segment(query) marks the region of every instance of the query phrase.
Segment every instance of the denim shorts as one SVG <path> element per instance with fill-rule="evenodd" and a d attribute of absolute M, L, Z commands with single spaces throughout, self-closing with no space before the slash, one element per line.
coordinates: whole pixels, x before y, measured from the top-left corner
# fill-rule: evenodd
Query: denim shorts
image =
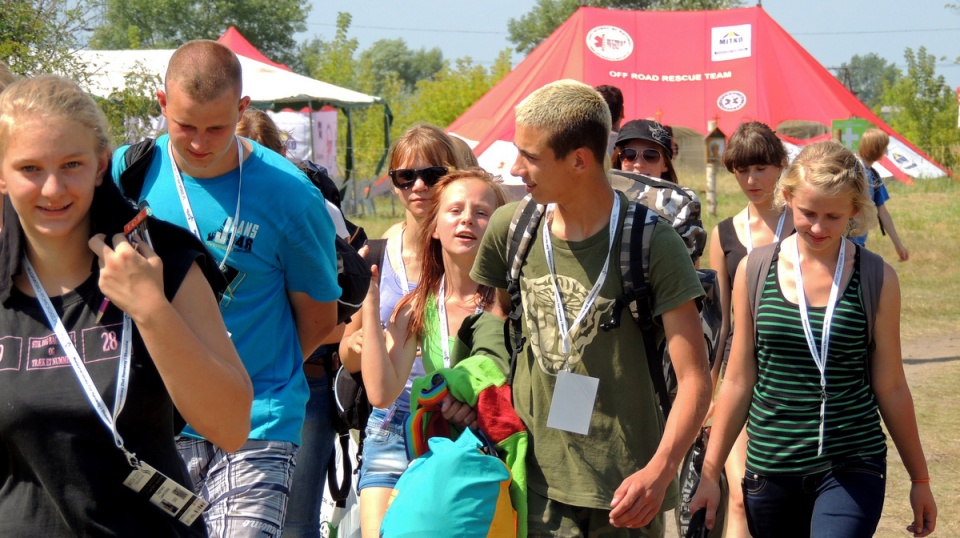
<path fill-rule="evenodd" d="M 407 457 L 404 429 L 409 412 L 395 410 L 387 423 L 383 423 L 390 410 L 375 408 L 369 417 L 365 432 L 366 437 L 363 443 L 363 456 L 357 488 L 359 492 L 367 487 L 393 488 L 411 461 Z"/>

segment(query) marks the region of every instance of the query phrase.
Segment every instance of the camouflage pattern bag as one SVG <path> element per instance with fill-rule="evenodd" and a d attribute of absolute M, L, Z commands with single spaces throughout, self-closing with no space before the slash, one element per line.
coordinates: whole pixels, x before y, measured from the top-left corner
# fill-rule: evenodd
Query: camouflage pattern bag
<path fill-rule="evenodd" d="M 702 225 L 701 216 L 701 203 L 693 190 L 668 181 L 634 173 L 612 170 L 608 177 L 613 188 L 625 193 L 630 200 L 640 203 L 656 212 L 671 224 L 684 241 L 694 263 L 702 256 L 706 242 L 707 234 Z"/>

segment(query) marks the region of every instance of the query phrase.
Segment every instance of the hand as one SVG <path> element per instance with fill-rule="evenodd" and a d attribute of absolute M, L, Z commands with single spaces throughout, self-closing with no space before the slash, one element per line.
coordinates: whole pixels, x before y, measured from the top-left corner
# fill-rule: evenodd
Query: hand
<path fill-rule="evenodd" d="M 140 242 L 137 247 L 131 245 L 123 234 L 113 235 L 113 248 L 106 244 L 105 234 L 96 234 L 88 242 L 88 246 L 97 256 L 100 269 L 99 286 L 104 295 L 117 307 L 127 313 L 136 321 L 141 321 L 156 305 L 167 301 L 164 294 L 162 261 L 146 242 Z"/>
<path fill-rule="evenodd" d="M 721 499 L 721 490 L 718 482 L 702 479 L 701 480 L 689 506 L 691 515 L 702 508 L 706 508 L 705 521 L 705 525 L 707 529 L 713 529 L 715 524 L 717 508 Z"/>
<path fill-rule="evenodd" d="M 909 261 L 909 252 L 905 246 L 901 243 L 895 243 L 894 246 L 900 261 Z"/>
<path fill-rule="evenodd" d="M 923 483 L 913 483 L 910 492 L 910 501 L 914 516 L 914 520 L 907 528 L 907 532 L 912 532 L 914 537 L 924 537 L 929 535 L 935 530 L 937 515 L 937 507 L 928 481 Z"/>
<path fill-rule="evenodd" d="M 355 353 L 358 357 L 362 355 L 363 341 L 363 326 L 357 330 L 348 337 L 348 341 L 349 349 L 351 353 Z"/>
<path fill-rule="evenodd" d="M 664 499 L 667 486 L 672 477 L 668 476 L 665 484 L 659 484 L 662 479 L 656 472 L 646 467 L 626 478 L 616 491 L 611 503 L 610 520 L 612 526 L 626 528 L 639 528 L 648 525 L 659 512 Z"/>
<path fill-rule="evenodd" d="M 469 429 L 477 429 L 477 414 L 475 410 L 465 403 L 459 401 L 448 393 L 441 403 L 441 413 L 444 419 L 462 430 Z"/>

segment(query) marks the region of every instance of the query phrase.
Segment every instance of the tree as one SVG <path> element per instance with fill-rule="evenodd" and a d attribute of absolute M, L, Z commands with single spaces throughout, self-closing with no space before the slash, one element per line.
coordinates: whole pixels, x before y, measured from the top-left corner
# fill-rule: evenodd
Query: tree
<path fill-rule="evenodd" d="M 88 18 L 87 9 L 83 3 L 66 0 L 5 0 L 0 8 L 0 59 L 6 62 L 14 73 L 24 76 L 30 76 L 46 73 L 58 73 L 82 83 L 86 81 L 85 66 L 70 53 L 79 47 L 77 36 L 82 34 Z"/>
<path fill-rule="evenodd" d="M 450 65 L 448 61 L 434 78 L 422 80 L 417 83 L 417 93 L 407 115 L 397 115 L 398 123 L 406 127 L 417 121 L 423 121 L 444 127 L 450 124 L 480 98 L 510 70 L 510 50 L 506 49 L 500 53 L 494 65 L 489 71 L 481 65 L 476 64 L 468 57 L 456 60 L 455 65 Z"/>
<path fill-rule="evenodd" d="M 889 122 L 892 127 L 944 165 L 951 168 L 960 163 L 957 152 L 960 141 L 960 130 L 956 129 L 957 115 L 957 106 L 953 89 L 946 84 L 944 76 L 936 74 L 937 57 L 928 53 L 922 45 L 915 54 L 911 48 L 906 49 L 904 54 L 907 68 L 905 73 L 899 73 L 893 84 L 886 84 L 881 99 L 883 104 L 889 106 L 891 111 Z"/>
<path fill-rule="evenodd" d="M 869 53 L 863 56 L 855 55 L 848 62 L 844 62 L 836 71 L 836 75 L 847 88 L 856 95 L 863 103 L 872 108 L 880 104 L 880 98 L 885 85 L 892 85 L 897 76 L 896 67 L 875 53 Z"/>
<path fill-rule="evenodd" d="M 235 0 L 228 2 L 217 0 L 105 0 L 102 5 L 103 12 L 100 23 L 96 25 L 90 42 L 92 46 L 105 49 L 148 48 L 174 48 L 192 39 L 217 39 L 230 25 L 234 26 L 255 46 L 273 60 L 284 63 L 293 61 L 297 56 L 297 44 L 293 35 L 306 30 L 305 19 L 311 8 L 308 0 Z"/>
<path fill-rule="evenodd" d="M 387 79 L 390 74 L 395 74 L 408 91 L 413 91 L 419 81 L 429 79 L 439 72 L 444 66 L 442 51 L 437 46 L 428 51 L 423 47 L 416 51 L 410 50 L 402 38 L 395 39 L 382 39 L 375 42 L 360 54 L 360 62 L 369 61 L 375 79 L 374 90 L 378 94 L 382 88 L 379 81 Z"/>
<path fill-rule="evenodd" d="M 726 9 L 743 5 L 743 0 L 576 0 L 538 0 L 531 11 L 517 19 L 511 19 L 508 23 L 509 41 L 515 45 L 517 53 L 526 54 L 531 51 L 565 21 L 582 5 L 618 9 L 641 10 L 691 10 Z"/>

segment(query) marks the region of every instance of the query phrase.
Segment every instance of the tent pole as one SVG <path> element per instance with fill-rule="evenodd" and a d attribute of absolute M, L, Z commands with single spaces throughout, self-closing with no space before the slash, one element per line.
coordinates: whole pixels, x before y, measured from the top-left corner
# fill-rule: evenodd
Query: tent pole
<path fill-rule="evenodd" d="M 315 147 L 314 131 L 315 127 L 313 113 L 313 103 L 312 99 L 308 101 L 308 113 L 309 133 L 310 131 L 309 140 L 309 160 L 316 162 Z"/>

